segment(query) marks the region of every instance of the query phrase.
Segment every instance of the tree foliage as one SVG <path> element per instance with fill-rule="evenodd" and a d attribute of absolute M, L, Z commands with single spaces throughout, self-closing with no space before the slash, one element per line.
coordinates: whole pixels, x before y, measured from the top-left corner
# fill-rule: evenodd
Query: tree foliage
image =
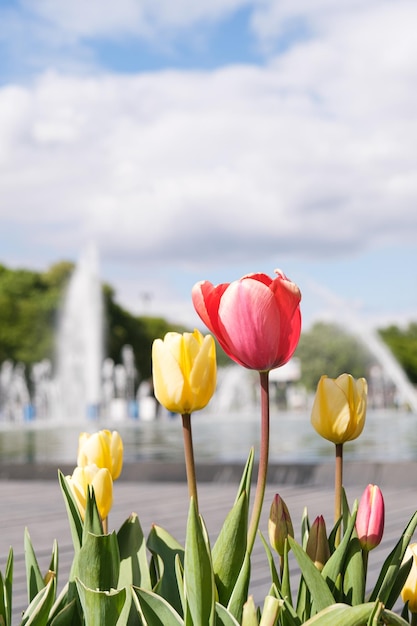
<path fill-rule="evenodd" d="M 71 262 L 59 262 L 43 273 L 21 269 L 10 269 L 0 264 L 0 363 L 6 360 L 23 363 L 28 371 L 31 365 L 48 357 L 54 364 L 55 336 L 59 314 L 64 294 L 74 266 Z M 125 310 L 116 302 L 114 291 L 109 285 L 103 284 L 103 294 L 105 325 L 104 342 L 106 355 L 113 359 L 116 363 L 120 362 L 122 347 L 127 344 L 131 345 L 135 354 L 136 364 L 141 378 L 148 378 L 151 374 L 151 346 L 154 338 L 161 337 L 170 330 L 183 330 L 179 327 L 174 327 L 162 318 L 137 317 Z"/>
<path fill-rule="evenodd" d="M 8 359 L 23 363 L 29 371 L 31 365 L 46 358 L 54 362 L 54 342 L 58 316 L 65 289 L 74 267 L 72 263 L 64 261 L 56 264 L 43 273 L 24 269 L 10 269 L 0 264 L 0 363 Z M 350 372 L 354 377 L 366 376 L 372 359 L 363 346 L 343 329 L 336 325 L 320 322 L 302 334 L 296 353 L 302 364 L 302 383 L 310 390 L 314 390 L 321 375 L 326 374 L 333 378 L 344 372 Z M 151 346 L 155 338 L 164 336 L 167 331 L 193 330 L 171 324 L 166 319 L 133 315 L 117 303 L 114 290 L 111 286 L 103 284 L 103 295 L 105 318 L 105 355 L 120 363 L 122 347 L 127 344 L 132 346 L 140 379 L 151 377 Z M 412 382 L 417 383 L 417 323 L 412 323 L 404 330 L 393 325 L 380 331 L 381 336 L 391 349 Z M 218 365 L 230 364 L 230 360 L 217 344 Z"/>
<path fill-rule="evenodd" d="M 417 323 L 410 323 L 408 328 L 402 329 L 394 325 L 388 327 L 379 331 L 381 336 L 391 350 L 396 358 L 401 364 L 408 377 L 412 383 L 417 384 Z"/>
<path fill-rule="evenodd" d="M 0 362 L 8 359 L 28 365 L 47 357 L 53 357 L 54 340 L 54 333 L 61 296 L 73 268 L 72 264 L 64 262 L 52 267 L 49 271 L 42 273 L 21 269 L 13 270 L 0 265 Z"/>
<path fill-rule="evenodd" d="M 318 322 L 308 331 L 302 333 L 295 355 L 302 361 L 302 382 L 308 390 L 315 390 L 321 375 L 325 374 L 331 378 L 335 378 L 345 372 L 352 374 L 355 378 L 366 377 L 372 359 L 366 349 L 353 337 L 336 324 Z"/>

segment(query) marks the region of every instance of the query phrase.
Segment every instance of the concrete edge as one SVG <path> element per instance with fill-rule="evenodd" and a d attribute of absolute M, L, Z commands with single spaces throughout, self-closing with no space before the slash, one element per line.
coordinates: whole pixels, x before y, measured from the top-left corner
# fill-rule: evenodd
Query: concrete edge
<path fill-rule="evenodd" d="M 392 487 L 415 487 L 417 480 L 417 462 L 409 461 L 391 463 L 346 461 L 344 465 L 344 485 L 365 485 L 369 483 Z M 273 463 L 269 465 L 268 484 L 285 484 L 301 486 L 331 486 L 334 482 L 334 465 L 331 461 L 323 463 Z M 144 461 L 125 463 L 120 479 L 124 481 L 147 482 L 182 482 L 186 480 L 185 465 L 179 462 L 151 461 Z M 0 463 L 0 480 L 56 480 L 59 468 L 64 475 L 72 473 L 74 466 L 65 464 L 60 466 L 46 463 L 10 464 Z M 220 463 L 196 463 L 197 481 L 204 482 L 239 483 L 245 463 L 229 462 Z M 256 480 L 257 468 L 255 463 L 252 480 Z"/>

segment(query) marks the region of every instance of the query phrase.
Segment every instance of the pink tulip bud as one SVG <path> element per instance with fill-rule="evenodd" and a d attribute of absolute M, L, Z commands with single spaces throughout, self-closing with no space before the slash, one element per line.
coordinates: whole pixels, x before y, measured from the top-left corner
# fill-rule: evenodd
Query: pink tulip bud
<path fill-rule="evenodd" d="M 323 516 L 318 516 L 315 520 L 310 530 L 306 548 L 306 552 L 317 568 L 321 571 L 327 561 L 330 557 L 330 549 L 326 529 L 325 521 Z"/>
<path fill-rule="evenodd" d="M 281 556 L 284 554 L 285 541 L 288 536 L 294 537 L 294 531 L 289 511 L 285 503 L 277 493 L 272 502 L 268 524 L 268 532 L 270 543 L 276 552 Z"/>
<path fill-rule="evenodd" d="M 360 500 L 356 521 L 356 529 L 361 546 L 363 550 L 369 551 L 378 546 L 381 541 L 384 529 L 384 519 L 385 515 L 384 508 L 384 501 L 381 490 L 375 485 L 369 484 L 366 488 Z"/>

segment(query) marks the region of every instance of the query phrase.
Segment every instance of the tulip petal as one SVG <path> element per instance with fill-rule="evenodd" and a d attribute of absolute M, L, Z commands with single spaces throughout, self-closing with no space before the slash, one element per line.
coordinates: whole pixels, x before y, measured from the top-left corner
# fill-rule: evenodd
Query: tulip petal
<path fill-rule="evenodd" d="M 170 411 L 175 412 L 181 412 L 181 401 L 183 396 L 184 384 L 184 377 L 178 362 L 175 358 L 169 346 L 159 339 L 154 341 L 152 351 L 154 391 L 158 401 Z"/>
<path fill-rule="evenodd" d="M 117 431 L 112 431 L 110 451 L 112 462 L 112 470 L 111 472 L 113 480 L 116 480 L 120 475 L 122 470 L 123 464 L 123 441 L 120 435 Z"/>
<path fill-rule="evenodd" d="M 277 350 L 277 339 L 280 333 L 280 314 L 270 289 L 261 282 L 248 279 L 230 283 L 229 288 L 224 294 L 219 307 L 219 322 L 223 329 L 223 334 L 227 343 L 227 353 L 243 365 L 252 369 L 261 370 L 269 370 L 275 361 Z"/>
<path fill-rule="evenodd" d="M 322 376 L 318 384 L 311 415 L 311 422 L 313 426 L 320 435 L 336 444 L 340 444 L 357 438 L 361 433 L 365 425 L 367 385 L 365 379 L 355 380 L 350 374 L 343 374 L 336 379 L 331 379 L 326 376 Z"/>
<path fill-rule="evenodd" d="M 275 280 L 262 273 L 249 274 L 229 284 L 214 286 L 209 281 L 203 281 L 194 285 L 192 292 L 193 304 L 201 319 L 216 337 L 226 354 L 236 362 L 250 369 L 265 371 L 281 366 L 290 359 L 296 348 L 301 333 L 301 315 L 299 307 L 301 296 L 299 288 L 278 271 Z"/>
<path fill-rule="evenodd" d="M 176 413 L 189 414 L 206 406 L 214 392 L 216 381 L 216 367 L 215 344 L 212 336 L 204 336 L 196 329 L 193 333 L 166 333 L 164 340 L 158 339 L 154 341 L 152 351 L 154 391 L 157 400 L 168 410 Z"/>

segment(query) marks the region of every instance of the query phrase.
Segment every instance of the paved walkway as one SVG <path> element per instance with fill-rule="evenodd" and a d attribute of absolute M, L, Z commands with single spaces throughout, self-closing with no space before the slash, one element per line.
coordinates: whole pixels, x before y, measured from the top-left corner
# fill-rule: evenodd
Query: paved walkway
<path fill-rule="evenodd" d="M 15 558 L 14 579 L 14 623 L 19 624 L 19 613 L 27 606 L 23 540 L 25 527 L 27 527 L 42 570 L 46 570 L 49 563 L 53 540 L 57 539 L 60 550 L 58 587 L 62 589 L 72 558 L 72 543 L 64 503 L 57 480 L 0 480 L 0 569 L 3 573 L 9 548 L 13 546 Z M 120 480 L 115 484 L 114 505 L 109 517 L 109 529 L 118 529 L 132 511 L 138 513 L 145 535 L 149 532 L 151 524 L 155 522 L 164 527 L 181 542 L 184 542 L 185 526 L 188 509 L 188 496 L 186 484 L 182 482 Z M 311 522 L 317 515 L 324 514 L 328 527 L 332 525 L 333 490 L 331 485 L 306 484 L 296 485 L 287 481 L 268 485 L 260 528 L 267 536 L 267 520 L 270 504 L 275 493 L 280 493 L 288 505 L 298 540 L 303 507 L 307 506 Z M 414 473 L 415 486 L 410 486 L 410 476 L 406 476 L 408 486 L 388 484 L 383 489 L 386 506 L 386 521 L 384 538 L 380 547 L 369 555 L 369 581 L 374 580 L 385 557 L 396 542 L 408 521 L 417 508 L 417 475 Z M 235 497 L 238 482 L 232 481 L 203 482 L 199 484 L 199 498 L 200 510 L 205 520 L 211 539 L 214 540 Z M 252 561 L 252 576 L 251 591 L 256 601 L 261 604 L 269 588 L 270 582 L 263 547 L 258 539 L 255 545 Z M 347 494 L 350 502 L 359 497 L 368 481 L 366 474 L 362 480 L 347 486 Z"/>

